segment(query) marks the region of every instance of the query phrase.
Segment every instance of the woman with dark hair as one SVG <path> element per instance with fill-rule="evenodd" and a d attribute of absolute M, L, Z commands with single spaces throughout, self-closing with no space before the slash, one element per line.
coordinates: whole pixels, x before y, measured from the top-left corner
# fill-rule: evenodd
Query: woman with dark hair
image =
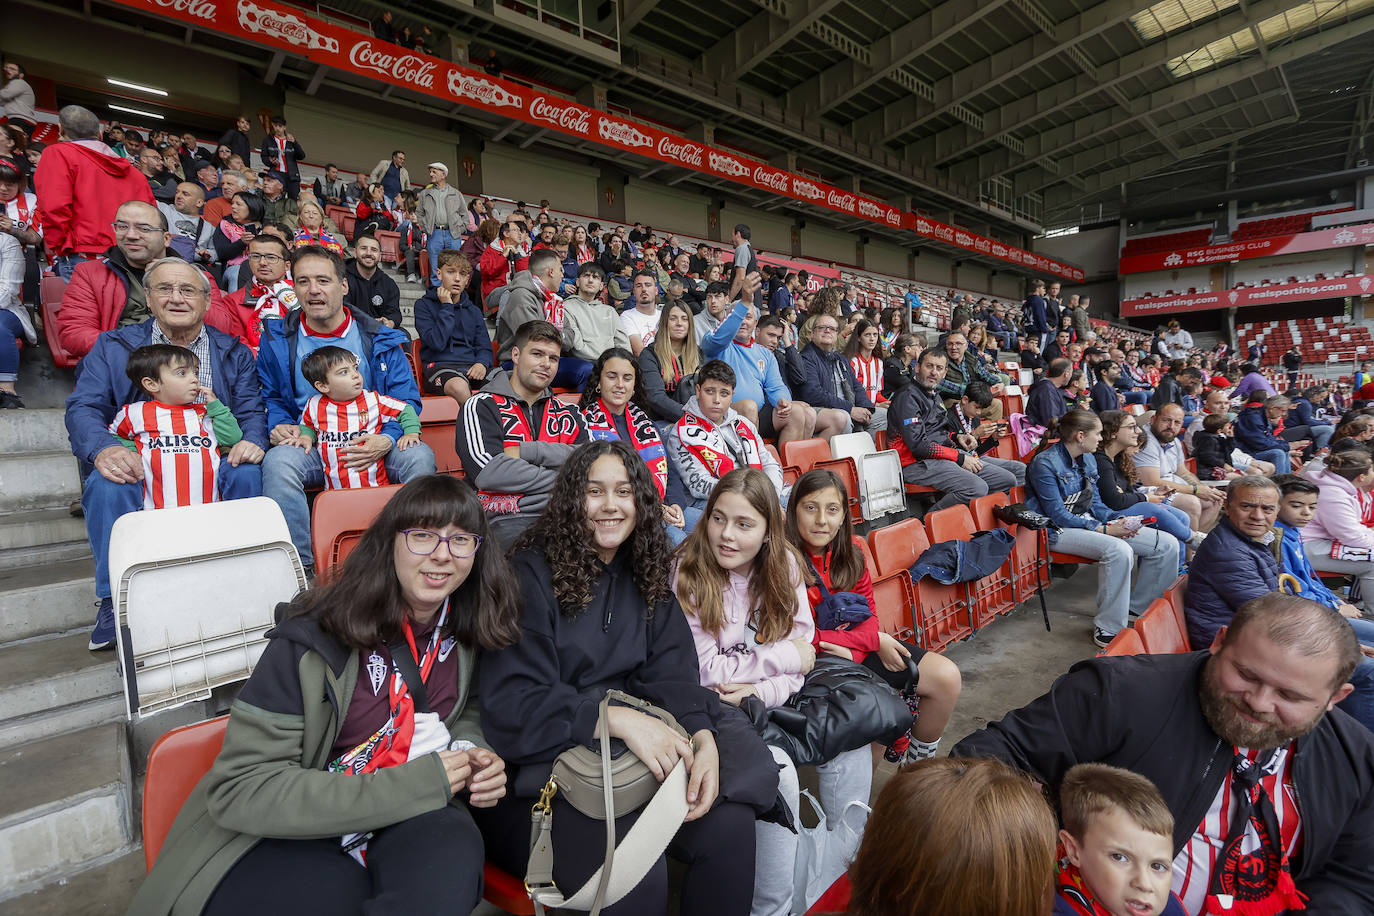
<path fill-rule="evenodd" d="M 1038 789 L 1026 778 L 994 760 L 945 758 L 924 761 L 902 769 L 887 782 L 874 805 L 860 849 L 848 873 L 853 887 L 846 916 L 1049 916 L 1054 906 L 1057 834 L 1055 817 Z"/>
<path fill-rule="evenodd" d="M 411 481 L 392 497 L 336 574 L 291 604 L 231 709 L 222 752 L 186 801 L 130 911 L 140 913 L 388 913 L 467 912 L 481 901 L 483 846 L 470 811 L 495 804 L 505 793 L 504 761 L 485 746 L 474 690 L 478 650 L 498 650 L 519 640 L 518 611 L 509 567 L 489 532 L 482 508 L 472 489 L 454 478 L 434 475 Z"/>
<path fill-rule="evenodd" d="M 901 334 L 895 340 L 889 355 L 883 360 L 883 395 L 887 398 L 893 397 L 898 389 L 914 383 L 915 379 L 913 372 L 914 362 L 920 351 L 920 346 L 914 334 Z"/>
<path fill-rule="evenodd" d="M 827 469 L 815 469 L 802 475 L 793 486 L 785 514 L 786 536 L 808 563 L 808 598 L 813 617 L 823 597 L 822 584 L 831 593 L 851 591 L 866 597 L 872 616 L 850 629 L 816 631 L 817 650 L 861 663 L 899 691 L 906 687 L 909 676 L 907 659 L 916 659 L 918 675 L 913 702 L 919 702 L 919 711 L 909 732 L 886 749 L 886 759 L 897 764 L 934 756 L 963 686 L 957 665 L 940 655 L 898 640 L 880 631 L 871 578 L 849 516 L 845 486 L 837 474 Z"/>
<path fill-rule="evenodd" d="M 890 352 L 899 335 L 907 332 L 905 309 L 897 308 L 885 308 L 880 314 L 878 325 L 880 333 L 880 347 Z"/>
<path fill-rule="evenodd" d="M 247 259 L 247 245 L 260 231 L 265 212 L 265 204 L 258 194 L 241 191 L 233 195 L 229 213 L 217 226 L 211 242 L 215 249 L 217 261 L 225 265 L 223 276 L 225 289 L 231 292 L 237 289 L 239 285 L 241 266 Z"/>
<path fill-rule="evenodd" d="M 1099 561 L 1094 642 L 1104 648 L 1128 622 L 1128 613 L 1143 614 L 1150 602 L 1161 596 L 1178 572 L 1180 544 L 1173 536 L 1153 528 L 1140 528 L 1138 519 L 1116 519 L 1102 500 L 1098 487 L 1097 463 L 1093 456 L 1102 440 L 1102 423 L 1092 411 L 1073 408 L 1052 423 L 1042 442 L 1059 437 L 1054 445 L 1043 446 L 1031 461 L 1026 472 L 1027 504 L 1049 518 L 1055 527 L 1048 530 L 1050 544 L 1058 551 Z M 1139 566 L 1134 588 L 1131 584 L 1132 572 Z"/>
<path fill-rule="evenodd" d="M 482 655 L 481 675 L 483 726 L 495 749 L 513 766 L 512 791 L 503 802 L 479 817 L 490 860 L 513 874 L 524 874 L 529 852 L 531 807 L 548 780 L 554 758 L 572 746 L 592 744 L 599 736 L 598 707 L 607 689 L 618 689 L 668 710 L 692 738 L 690 743 L 657 719 L 621 705 L 609 709 L 610 736 L 619 739 L 662 780 L 681 759 L 689 767 L 688 815 L 667 851 L 687 865 L 680 901 L 682 916 L 745 916 L 754 890 L 754 811 L 770 808 L 777 791 L 777 769 L 747 719 L 700 683 L 691 631 L 669 585 L 669 552 L 662 525 L 638 523 L 661 516 L 661 505 L 649 470 L 626 442 L 594 441 L 579 447 L 562 466 L 545 512 L 513 547 L 512 565 L 523 590 L 522 639 L 514 645 Z M 604 823 L 584 816 L 558 794 L 554 795 L 553 876 L 558 887 L 570 895 L 602 864 L 605 850 Z M 667 866 L 661 858 L 633 891 L 601 912 L 607 916 L 653 916 L 667 912 Z M 621 836 L 637 818 L 634 812 L 616 819 Z"/>
<path fill-rule="evenodd" d="M 378 231 L 393 231 L 396 224 L 395 214 L 387 207 L 384 187 L 379 183 L 374 182 L 368 186 L 366 199 L 359 202 L 355 212 L 357 219 L 355 234 L 364 233 L 374 234 Z"/>
<path fill-rule="evenodd" d="M 880 341 L 880 332 L 877 326 L 866 320 L 860 320 L 843 348 L 843 354 L 849 361 L 855 376 L 870 401 L 877 405 L 882 399 L 884 369 L 883 361 L 886 357 L 886 351 Z"/>
<path fill-rule="evenodd" d="M 627 257 L 624 241 L 618 236 L 608 233 L 605 241 L 605 245 L 598 262 L 609 278 L 616 274 L 616 262 Z"/>
<path fill-rule="evenodd" d="M 1145 488 L 1139 485 L 1134 456 L 1141 448 L 1146 436 L 1134 415 L 1121 410 L 1107 410 L 1099 415 L 1103 428 L 1101 444 L 1094 456 L 1098 473 L 1098 492 L 1102 502 L 1113 512 L 1113 519 L 1127 516 L 1154 517 L 1153 526 L 1170 534 L 1182 542 L 1194 546 L 1200 543 L 1203 535 L 1193 531 L 1188 514 L 1167 504 L 1173 490 L 1169 487 Z"/>
<path fill-rule="evenodd" d="M 663 505 L 661 514 L 670 541 L 675 545 L 682 542 L 689 530 L 680 503 L 670 503 L 666 497 L 670 476 L 673 472 L 667 459 L 661 435 L 653 422 L 640 407 L 644 400 L 644 392 L 639 365 L 630 351 L 620 347 L 613 347 L 603 352 L 594 363 L 578 405 L 587 423 L 589 436 L 594 440 L 617 440 L 630 444 L 648 466 Z M 699 513 L 693 516 L 694 523 Z"/>

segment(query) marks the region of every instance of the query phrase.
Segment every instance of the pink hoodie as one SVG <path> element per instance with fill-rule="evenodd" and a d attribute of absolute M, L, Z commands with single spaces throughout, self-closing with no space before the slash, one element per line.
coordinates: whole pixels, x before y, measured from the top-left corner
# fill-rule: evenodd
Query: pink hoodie
<path fill-rule="evenodd" d="M 730 572 L 724 595 L 724 624 L 718 636 L 702 630 L 698 617 L 686 601 L 681 602 L 695 641 L 703 686 L 714 688 L 722 684 L 754 683 L 759 698 L 770 708 L 780 705 L 802 686 L 801 659 L 791 639 L 813 640 L 814 624 L 804 582 L 799 568 L 794 566 L 795 597 L 794 622 L 791 632 L 785 639 L 761 645 L 755 642 L 756 631 L 749 625 L 752 612 L 748 591 L 748 576 Z M 672 587 L 676 591 L 678 569 L 675 563 L 671 579 Z"/>
<path fill-rule="evenodd" d="M 1362 501 L 1367 498 L 1347 479 L 1330 471 L 1324 470 L 1310 479 L 1320 487 L 1316 512 L 1311 522 L 1301 530 L 1302 541 L 1335 541 L 1350 547 L 1374 548 L 1374 532 L 1362 523 Z"/>

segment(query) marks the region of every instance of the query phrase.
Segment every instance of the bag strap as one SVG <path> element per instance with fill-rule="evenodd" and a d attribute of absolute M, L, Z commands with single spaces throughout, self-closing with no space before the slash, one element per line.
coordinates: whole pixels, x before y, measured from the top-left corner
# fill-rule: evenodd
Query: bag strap
<path fill-rule="evenodd" d="M 832 594 L 825 584 L 824 579 L 808 555 L 805 559 L 808 566 L 817 579 L 818 586 L 822 594 L 822 599 L 830 598 Z"/>
<path fill-rule="evenodd" d="M 587 910 L 591 916 L 597 916 L 607 900 L 616 903 L 636 887 L 666 850 L 690 809 L 686 802 L 687 776 L 685 764 L 680 758 L 643 810 L 621 843 L 621 868 L 613 873 L 613 864 L 616 858 L 614 799 L 610 769 L 608 709 L 613 699 L 648 715 L 658 712 L 652 705 L 616 690 L 608 690 L 599 707 L 598 722 L 600 737 L 607 842 L 605 862 L 572 896 L 565 898 L 553 882 L 552 802 L 557 786 L 551 779 L 532 810 L 532 837 L 525 886 L 538 916 L 545 916 L 545 907 Z"/>
<path fill-rule="evenodd" d="M 411 653 L 409 645 L 403 637 L 397 637 L 387 645 L 394 664 L 401 675 L 412 697 L 416 713 L 426 713 L 430 712 L 426 688 L 420 671 Z"/>

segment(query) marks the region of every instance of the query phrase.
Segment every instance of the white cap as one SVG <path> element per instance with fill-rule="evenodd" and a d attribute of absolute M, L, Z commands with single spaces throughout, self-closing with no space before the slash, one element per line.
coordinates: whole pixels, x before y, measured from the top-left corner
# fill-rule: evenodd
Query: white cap
<path fill-rule="evenodd" d="M 448 174 L 449 170 L 447 166 L 441 162 L 434 162 L 429 164 L 428 168 L 437 169 L 441 171 L 444 175 Z"/>

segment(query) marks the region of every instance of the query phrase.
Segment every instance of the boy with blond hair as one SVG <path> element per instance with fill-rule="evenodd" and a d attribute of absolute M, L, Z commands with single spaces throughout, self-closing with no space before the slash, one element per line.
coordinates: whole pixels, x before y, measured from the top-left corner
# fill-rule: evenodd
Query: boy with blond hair
<path fill-rule="evenodd" d="M 1173 816 L 1153 782 L 1138 774 L 1105 764 L 1089 763 L 1073 766 L 1064 776 L 1059 791 L 1062 826 L 1059 835 L 1063 849 L 1053 916 L 1188 916 L 1181 903 L 1170 891 L 1173 874 Z"/>

